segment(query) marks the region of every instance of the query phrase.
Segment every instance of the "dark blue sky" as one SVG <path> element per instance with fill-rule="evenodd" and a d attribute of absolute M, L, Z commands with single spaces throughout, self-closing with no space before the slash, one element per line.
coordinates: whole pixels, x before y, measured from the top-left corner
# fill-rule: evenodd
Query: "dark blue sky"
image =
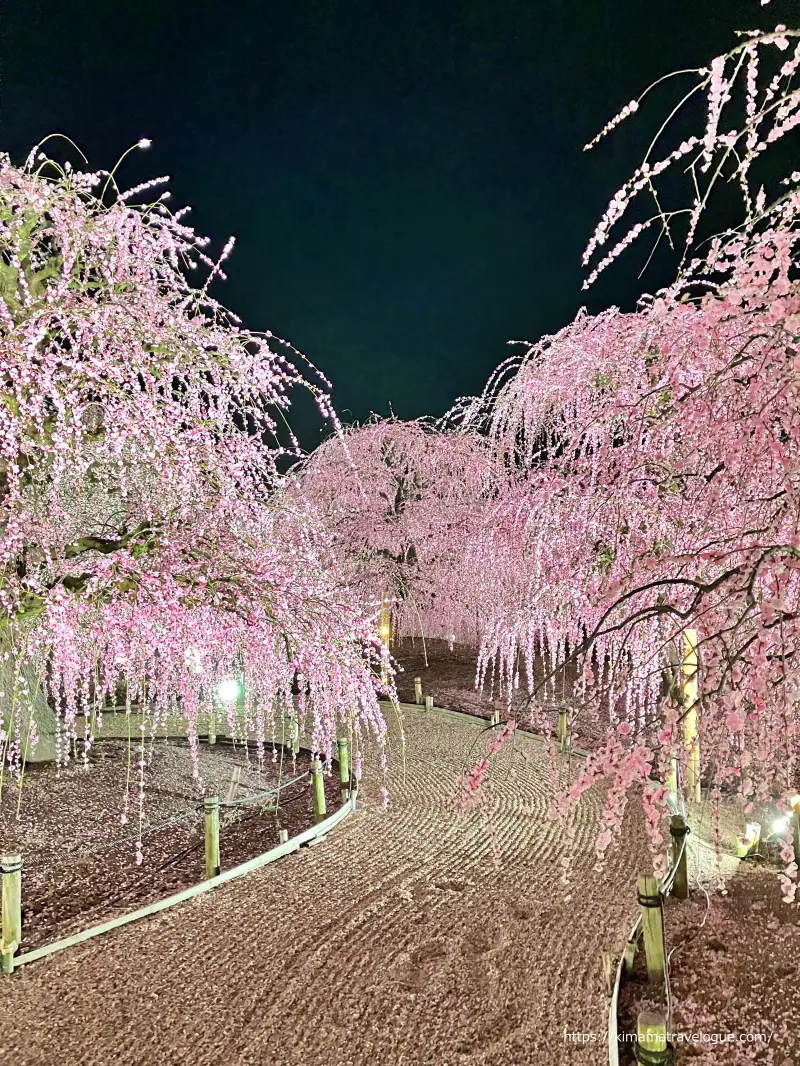
<path fill-rule="evenodd" d="M 110 167 L 129 144 L 147 135 L 155 144 L 126 170 L 131 185 L 147 175 L 171 174 L 174 204 L 191 203 L 195 225 L 219 243 L 235 233 L 238 243 L 226 283 L 216 293 L 254 329 L 270 329 L 295 343 L 334 380 L 334 400 L 346 419 L 394 410 L 401 417 L 443 413 L 458 395 L 477 391 L 507 351 L 507 338 L 533 339 L 566 323 L 582 303 L 580 253 L 609 196 L 634 167 L 664 105 L 647 108 L 595 153 L 580 149 L 615 111 L 659 75 L 677 67 L 700 65 L 733 43 L 733 29 L 792 20 L 789 0 L 762 9 L 755 0 L 463 0 L 374 0 L 370 3 L 347 0 L 103 0 L 5 0 L 1 21 L 0 146 L 19 161 L 33 142 L 52 130 L 66 132 L 80 144 L 94 167 Z M 635 300 L 640 254 L 611 271 L 589 300 L 591 309 Z M 666 266 L 650 275 L 648 289 L 665 280 Z"/>

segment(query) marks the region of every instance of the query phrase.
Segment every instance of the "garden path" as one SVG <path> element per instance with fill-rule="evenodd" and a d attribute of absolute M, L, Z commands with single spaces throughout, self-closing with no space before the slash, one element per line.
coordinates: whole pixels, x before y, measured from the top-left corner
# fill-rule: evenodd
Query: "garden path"
<path fill-rule="evenodd" d="M 390 805 L 382 808 L 377 758 L 370 758 L 356 813 L 343 821 L 323 842 L 152 919 L 133 924 L 22 969 L 1 985 L 0 1060 L 20 1066 L 212 1066 L 527 1066 L 531 1064 L 591 1064 L 605 1062 L 604 1032 L 607 1003 L 601 967 L 601 950 L 619 951 L 635 916 L 634 877 L 650 865 L 632 807 L 622 842 L 599 873 L 594 870 L 593 843 L 603 795 L 588 795 L 579 815 L 571 884 L 561 885 L 562 831 L 546 817 L 556 774 L 541 742 L 519 735 L 492 762 L 480 807 L 466 814 L 457 803 L 457 775 L 481 757 L 489 736 L 480 720 L 403 706 L 404 729 L 390 714 L 388 748 Z M 565 1031 L 595 1034 L 585 1046 L 565 1040 Z"/>

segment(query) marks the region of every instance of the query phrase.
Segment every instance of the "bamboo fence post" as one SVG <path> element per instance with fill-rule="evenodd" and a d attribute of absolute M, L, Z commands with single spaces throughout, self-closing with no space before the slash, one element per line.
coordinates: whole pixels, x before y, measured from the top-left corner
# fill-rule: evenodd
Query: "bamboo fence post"
<path fill-rule="evenodd" d="M 388 649 L 390 644 L 391 636 L 391 608 L 389 599 L 384 591 L 381 595 L 380 621 L 379 632 L 383 647 Z M 386 666 L 384 661 L 381 667 L 381 680 L 385 686 L 388 682 Z"/>
<path fill-rule="evenodd" d="M 235 800 L 239 787 L 240 779 L 240 767 L 237 766 L 233 769 L 230 782 L 228 788 L 226 799 L 229 803 Z"/>
<path fill-rule="evenodd" d="M 637 899 L 642 908 L 642 924 L 647 964 L 648 977 L 651 982 L 663 981 L 665 972 L 664 942 L 662 912 L 662 902 L 658 882 L 654 876 L 647 876 L 637 879 Z"/>
<path fill-rule="evenodd" d="M 210 879 L 220 874 L 219 810 L 219 797 L 206 797 L 204 802 L 205 854 L 205 879 Z"/>
<path fill-rule="evenodd" d="M 693 802 L 701 802 L 700 777 L 700 750 L 698 704 L 698 675 L 697 630 L 687 628 L 684 632 L 684 655 L 681 671 L 681 684 L 684 706 L 689 707 L 685 720 L 685 745 L 687 753 L 686 784 L 686 797 Z"/>
<path fill-rule="evenodd" d="M 9 975 L 14 969 L 14 955 L 20 944 L 22 936 L 21 927 L 21 884 L 22 856 L 18 854 L 5 854 L 0 859 L 0 872 L 2 879 L 2 972 Z"/>
<path fill-rule="evenodd" d="M 279 829 L 279 844 L 283 844 L 288 842 L 289 836 L 287 829 Z"/>
<path fill-rule="evenodd" d="M 422 686 L 422 681 L 421 677 L 414 677 L 415 703 L 418 705 L 422 704 L 423 699 Z"/>
<path fill-rule="evenodd" d="M 292 723 L 291 730 L 292 752 L 295 756 L 300 752 L 300 735 L 299 720 L 295 719 Z"/>
<path fill-rule="evenodd" d="M 666 1066 L 671 1060 L 670 1049 L 667 1042 L 667 1031 L 666 1020 L 663 1015 L 652 1011 L 644 1011 L 639 1013 L 637 1021 L 637 1049 L 636 1060 L 649 1066 Z"/>
<path fill-rule="evenodd" d="M 635 938 L 626 942 L 623 952 L 623 966 L 625 974 L 630 975 L 633 969 L 637 947 L 637 941 Z"/>
<path fill-rule="evenodd" d="M 337 742 L 338 750 L 340 780 L 342 787 L 342 798 L 345 803 L 349 799 L 350 789 L 350 780 L 349 759 L 348 742 L 347 738 L 339 738 Z"/>
<path fill-rule="evenodd" d="M 792 801 L 793 821 L 793 842 L 795 862 L 800 866 L 800 796 L 796 796 Z"/>
<path fill-rule="evenodd" d="M 314 820 L 317 824 L 324 819 L 326 815 L 326 806 L 323 771 L 320 760 L 317 757 L 312 763 L 313 802 L 314 814 Z"/>
<path fill-rule="evenodd" d="M 670 820 L 670 832 L 672 840 L 672 851 L 673 865 L 678 864 L 673 882 L 673 893 L 679 899 L 687 899 L 689 895 L 687 852 L 684 842 L 689 829 L 684 818 L 680 815 L 673 815 Z"/>
<path fill-rule="evenodd" d="M 425 699 L 425 707 L 426 711 L 433 711 L 433 696 L 425 696 L 424 701 Z"/>
<path fill-rule="evenodd" d="M 670 771 L 667 778 L 667 789 L 677 797 L 679 790 L 679 765 L 677 757 L 673 756 L 670 761 Z"/>
<path fill-rule="evenodd" d="M 610 952 L 603 950 L 601 953 L 601 957 L 603 972 L 607 995 L 611 997 L 614 983 L 614 957 Z"/>
<path fill-rule="evenodd" d="M 391 636 L 391 626 L 390 603 L 385 592 L 381 595 L 380 628 L 379 632 L 384 644 L 388 646 Z"/>
<path fill-rule="evenodd" d="M 568 717 L 568 712 L 565 710 L 559 710 L 558 715 L 558 738 L 560 751 L 563 753 L 567 751 L 569 746 Z"/>
<path fill-rule="evenodd" d="M 212 710 L 209 721 L 208 740 L 208 745 L 214 745 L 216 742 L 216 712 Z"/>

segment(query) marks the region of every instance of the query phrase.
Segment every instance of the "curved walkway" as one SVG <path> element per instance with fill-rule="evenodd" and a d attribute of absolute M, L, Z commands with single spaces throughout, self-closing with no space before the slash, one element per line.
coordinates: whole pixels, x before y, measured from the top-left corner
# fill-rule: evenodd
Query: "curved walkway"
<path fill-rule="evenodd" d="M 541 743 L 519 736 L 493 761 L 479 808 L 467 815 L 456 804 L 456 775 L 485 751 L 484 723 L 405 706 L 405 774 L 398 723 L 390 721 L 390 806 L 383 810 L 376 776 L 364 781 L 357 810 L 325 842 L 187 904 L 25 968 L 0 984 L 0 1059 L 21 1066 L 244 1066 L 516 1066 L 603 1063 L 607 1001 L 602 977 L 601 950 L 619 951 L 636 912 L 633 879 L 650 865 L 643 838 L 631 828 L 600 874 L 594 871 L 592 846 L 603 795 L 590 795 L 582 805 L 571 884 L 562 886 L 560 861 L 565 853 L 560 830 L 545 817 L 555 781 Z M 564 1030 L 596 1034 L 594 1044 L 565 1043 Z"/>

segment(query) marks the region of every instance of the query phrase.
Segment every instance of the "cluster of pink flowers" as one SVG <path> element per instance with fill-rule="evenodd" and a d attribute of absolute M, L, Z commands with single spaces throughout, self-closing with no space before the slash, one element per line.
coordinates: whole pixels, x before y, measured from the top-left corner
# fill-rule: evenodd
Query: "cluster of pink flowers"
<path fill-rule="evenodd" d="M 494 759 L 509 740 L 514 736 L 516 729 L 516 722 L 512 719 L 506 722 L 498 734 L 489 744 L 485 755 L 471 770 L 463 775 L 459 782 L 459 791 L 462 808 L 467 811 L 471 809 L 478 800 L 481 787 Z"/>

